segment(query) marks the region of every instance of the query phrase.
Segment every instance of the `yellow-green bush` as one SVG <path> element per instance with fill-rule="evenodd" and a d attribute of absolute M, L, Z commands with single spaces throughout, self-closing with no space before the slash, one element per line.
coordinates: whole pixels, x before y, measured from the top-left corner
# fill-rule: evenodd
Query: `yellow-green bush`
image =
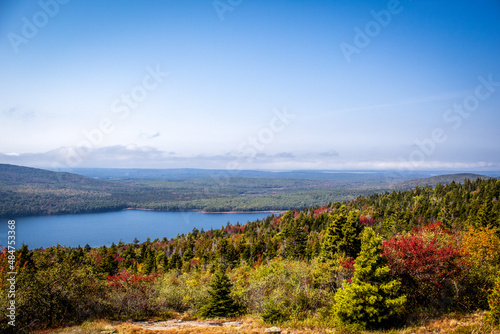
<path fill-rule="evenodd" d="M 234 290 L 235 295 L 240 296 L 242 302 L 250 313 L 263 313 L 264 320 L 273 323 L 291 318 L 302 318 L 329 303 L 332 296 L 328 290 L 314 289 L 312 276 L 313 266 L 309 263 L 302 261 L 296 261 L 279 259 L 275 259 L 270 261 L 245 272 L 240 272 L 236 276 Z"/>
<path fill-rule="evenodd" d="M 380 254 L 382 242 L 382 238 L 375 233 L 372 228 L 366 228 L 362 234 L 362 240 L 361 251 L 354 264 L 355 270 L 352 282 L 344 281 L 344 288 L 337 291 L 335 295 L 334 315 L 338 323 L 342 325 L 347 325 L 362 329 L 385 326 L 398 313 L 406 301 L 406 296 L 396 296 L 401 283 L 396 280 L 392 280 L 389 274 L 389 269 L 385 264 Z"/>
<path fill-rule="evenodd" d="M 171 309 L 180 312 L 191 310 L 197 313 L 205 303 L 208 298 L 208 288 L 211 278 L 210 272 L 192 271 L 187 273 L 179 274 L 173 270 L 164 274 L 160 281 L 157 283 L 159 286 L 159 291 L 157 299 L 159 305 L 164 309 Z"/>
<path fill-rule="evenodd" d="M 500 324 L 500 273 L 499 271 L 493 290 L 488 299 L 488 302 L 490 309 L 487 315 L 487 320 L 492 323 L 497 325 Z"/>

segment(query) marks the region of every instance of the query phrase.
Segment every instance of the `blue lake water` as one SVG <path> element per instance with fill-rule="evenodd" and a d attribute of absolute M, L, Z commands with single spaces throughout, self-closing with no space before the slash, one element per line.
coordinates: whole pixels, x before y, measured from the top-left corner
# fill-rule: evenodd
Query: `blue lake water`
<path fill-rule="evenodd" d="M 228 221 L 232 224 L 242 224 L 269 216 L 270 212 L 246 213 L 211 213 L 189 212 L 163 212 L 132 210 L 102 213 L 49 216 L 23 217 L 15 218 L 15 225 L 16 249 L 20 247 L 23 242 L 28 245 L 30 249 L 44 247 L 44 248 L 59 244 L 65 246 L 77 247 L 79 245 L 84 246 L 88 243 L 92 247 L 115 244 L 121 240 L 125 243 L 130 243 L 136 238 L 142 242 L 149 237 L 152 241 L 157 238 L 161 239 L 165 237 L 170 238 L 175 237 L 179 234 L 186 234 L 195 228 L 207 230 L 225 227 Z M 7 246 L 7 237 L 8 219 L 2 218 L 0 229 L 0 245 Z"/>

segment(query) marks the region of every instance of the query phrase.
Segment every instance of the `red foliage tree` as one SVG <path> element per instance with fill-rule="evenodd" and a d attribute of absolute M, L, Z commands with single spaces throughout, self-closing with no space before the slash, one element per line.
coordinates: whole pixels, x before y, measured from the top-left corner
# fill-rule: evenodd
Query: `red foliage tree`
<path fill-rule="evenodd" d="M 360 224 L 361 224 L 367 227 L 371 227 L 375 222 L 375 219 L 374 219 L 370 217 L 364 216 L 360 216 L 359 219 Z"/>
<path fill-rule="evenodd" d="M 155 280 L 157 276 L 156 274 L 144 275 L 141 274 L 137 275 L 131 273 L 124 268 L 120 273 L 110 276 L 106 277 L 108 281 L 108 286 L 116 289 L 123 288 L 130 286 L 136 288 L 142 287 L 146 282 L 150 282 Z"/>
<path fill-rule="evenodd" d="M 154 298 L 155 294 L 154 282 L 158 274 L 142 275 L 135 275 L 123 269 L 120 273 L 107 277 L 108 283 L 107 299 L 109 300 L 114 313 L 126 318 L 140 318 L 149 316 L 154 313 L 151 302 Z"/>
<path fill-rule="evenodd" d="M 384 242 L 382 247 L 383 255 L 387 260 L 393 276 L 400 279 L 402 283 L 402 292 L 408 296 L 408 301 L 412 306 L 429 307 L 441 310 L 452 304 L 457 293 L 456 288 L 464 262 L 462 252 L 454 241 L 453 235 L 439 222 L 415 229 L 408 234 L 393 238 Z"/>

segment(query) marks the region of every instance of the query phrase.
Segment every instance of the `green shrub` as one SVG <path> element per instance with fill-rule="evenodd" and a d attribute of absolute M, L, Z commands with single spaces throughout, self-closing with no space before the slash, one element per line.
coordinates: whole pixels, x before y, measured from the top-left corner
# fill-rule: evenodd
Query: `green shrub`
<path fill-rule="evenodd" d="M 392 280 L 389 274 L 389 269 L 385 264 L 380 254 L 382 242 L 382 238 L 374 233 L 372 228 L 366 228 L 362 234 L 362 239 L 361 252 L 354 264 L 355 270 L 352 282 L 344 281 L 344 288 L 337 291 L 335 295 L 334 315 L 338 323 L 343 326 L 347 325 L 361 329 L 384 326 L 397 315 L 406 301 L 406 296 L 396 296 L 400 286 L 400 282 L 396 280 Z"/>
<path fill-rule="evenodd" d="M 231 296 L 231 291 L 232 285 L 224 269 L 221 265 L 216 272 L 210 285 L 209 295 L 210 296 L 206 303 L 201 309 L 201 316 L 206 318 L 223 317 L 231 317 L 239 315 L 242 312 L 239 306 Z"/>
<path fill-rule="evenodd" d="M 290 317 L 290 313 L 287 308 L 283 303 L 276 304 L 275 302 L 269 301 L 265 305 L 261 316 L 263 321 L 269 324 L 279 324 L 287 321 Z"/>
<path fill-rule="evenodd" d="M 487 315 L 487 318 L 488 322 L 492 323 L 497 325 L 500 324 L 500 273 L 499 273 L 493 290 L 488 299 L 488 302 L 490 309 Z"/>
<path fill-rule="evenodd" d="M 241 280 L 235 287 L 236 292 L 241 298 L 242 302 L 250 312 L 263 312 L 268 301 L 271 301 L 276 304 L 288 305 L 290 314 L 297 316 L 309 312 L 313 312 L 326 305 L 330 305 L 333 293 L 328 290 L 315 288 L 313 281 L 313 268 L 316 262 L 308 263 L 300 261 L 277 259 L 272 260 L 267 264 L 263 264 L 254 268 L 245 280 Z"/>
<path fill-rule="evenodd" d="M 208 272 L 191 272 L 180 275 L 174 270 L 172 270 L 164 275 L 159 283 L 159 294 L 157 298 L 157 303 L 164 309 L 170 309 L 179 312 L 184 312 L 190 310 L 197 312 L 206 303 L 208 296 L 207 292 L 210 281 L 210 277 Z"/>

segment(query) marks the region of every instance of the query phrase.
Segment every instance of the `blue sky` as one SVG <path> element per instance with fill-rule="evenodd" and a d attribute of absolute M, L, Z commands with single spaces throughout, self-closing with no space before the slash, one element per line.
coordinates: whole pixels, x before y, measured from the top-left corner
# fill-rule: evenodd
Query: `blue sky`
<path fill-rule="evenodd" d="M 0 162 L 40 167 L 119 167 L 162 168 L 179 167 L 277 169 L 399 169 L 500 170 L 500 3 L 496 1 L 319 1 L 218 0 L 214 1 L 173 0 L 169 1 L 25 1 L 3 0 L 0 6 Z"/>

